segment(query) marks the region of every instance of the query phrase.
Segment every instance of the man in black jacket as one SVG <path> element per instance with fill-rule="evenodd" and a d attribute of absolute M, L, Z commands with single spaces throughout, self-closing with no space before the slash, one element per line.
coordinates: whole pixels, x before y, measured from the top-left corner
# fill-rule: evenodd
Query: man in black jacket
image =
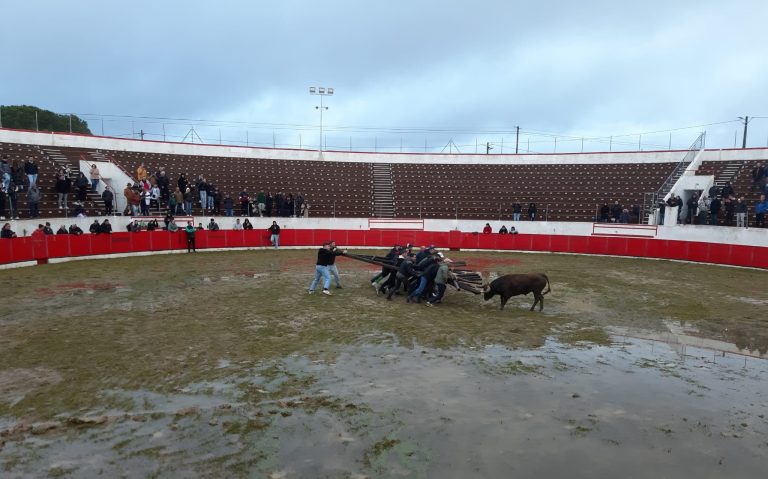
<path fill-rule="evenodd" d="M 420 302 L 422 293 L 424 293 L 427 289 L 427 285 L 435 279 L 439 266 L 437 262 L 433 260 L 433 262 L 422 271 L 420 278 L 418 287 L 407 297 L 406 301 L 409 302 L 413 301 Z"/>
<path fill-rule="evenodd" d="M 413 266 L 413 263 L 415 259 L 415 255 L 409 254 L 404 257 L 400 265 L 395 278 L 395 285 L 389 291 L 386 299 L 391 301 L 392 295 L 399 290 L 402 285 L 406 285 L 406 290 L 410 278 L 416 276 L 417 274 Z"/>
<path fill-rule="evenodd" d="M 316 266 L 316 274 L 309 288 L 308 293 L 313 294 L 321 276 L 322 276 L 324 280 L 322 293 L 326 295 L 332 295 L 328 288 L 329 288 L 331 282 L 331 278 L 329 270 L 329 266 L 334 259 L 334 256 L 330 244 L 326 242 L 322 246 L 318 251 Z"/>
<path fill-rule="evenodd" d="M 101 195 L 105 205 L 105 215 L 111 215 L 113 211 L 113 205 L 114 195 L 109 188 L 105 188 L 105 189 Z"/>
<path fill-rule="evenodd" d="M 272 246 L 276 249 L 279 249 L 279 244 L 280 228 L 276 221 L 273 221 L 272 225 L 267 229 L 270 233 L 271 237 L 270 238 Z"/>

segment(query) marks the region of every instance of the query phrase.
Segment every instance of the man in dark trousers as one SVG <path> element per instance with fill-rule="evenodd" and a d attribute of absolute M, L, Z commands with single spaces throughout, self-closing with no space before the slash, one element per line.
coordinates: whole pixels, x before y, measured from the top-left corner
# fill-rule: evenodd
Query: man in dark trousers
<path fill-rule="evenodd" d="M 331 277 L 329 267 L 334 258 L 330 243 L 326 242 L 322 246 L 318 251 L 316 266 L 316 273 L 307 293 L 313 294 L 321 276 L 324 280 L 322 293 L 326 295 L 332 295 L 328 288 L 329 288 L 331 281 Z"/>
<path fill-rule="evenodd" d="M 195 242 L 195 238 L 196 230 L 191 221 L 188 221 L 186 226 L 184 230 L 187 236 L 187 243 L 188 253 L 196 252 Z"/>
<path fill-rule="evenodd" d="M 428 265 L 422 272 L 420 278 L 418 287 L 407 297 L 407 302 L 415 301 L 416 303 L 420 302 L 422 293 L 427 292 L 427 285 L 433 282 L 436 276 L 439 266 L 436 261 Z"/>
<path fill-rule="evenodd" d="M 406 285 L 406 292 L 407 290 L 407 286 L 410 278 L 416 276 L 416 272 L 413 266 L 415 259 L 415 255 L 411 254 L 407 254 L 403 259 L 396 274 L 394 287 L 390 288 L 386 299 L 391 301 L 392 295 L 399 290 L 402 285 Z"/>

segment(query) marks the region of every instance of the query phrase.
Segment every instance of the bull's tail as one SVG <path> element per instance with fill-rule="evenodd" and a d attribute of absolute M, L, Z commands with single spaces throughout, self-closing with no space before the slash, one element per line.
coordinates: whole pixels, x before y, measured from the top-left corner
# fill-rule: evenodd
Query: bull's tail
<path fill-rule="evenodd" d="M 542 295 L 549 293 L 551 291 L 550 284 L 549 280 L 546 274 L 542 274 L 542 276 L 546 279 L 547 283 L 547 290 L 542 292 Z"/>

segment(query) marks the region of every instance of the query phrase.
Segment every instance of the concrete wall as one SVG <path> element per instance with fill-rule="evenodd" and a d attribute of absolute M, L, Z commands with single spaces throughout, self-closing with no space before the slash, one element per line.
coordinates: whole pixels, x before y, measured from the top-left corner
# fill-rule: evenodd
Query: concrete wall
<path fill-rule="evenodd" d="M 497 155 L 464 154 L 369 153 L 365 152 L 327 151 L 321 153 L 314 150 L 280 149 L 195 144 L 134 140 L 71 134 L 34 132 L 0 129 L 0 142 L 66 147 L 168 154 L 294 160 L 318 160 L 348 162 L 369 162 L 427 164 L 441 163 L 464 164 L 579 164 L 679 162 L 687 151 L 662 151 L 544 154 Z M 702 161 L 719 161 L 768 159 L 768 148 L 752 149 L 704 150 Z"/>
<path fill-rule="evenodd" d="M 689 225 L 650 227 L 653 234 L 644 234 L 645 237 L 658 239 L 768 247 L 768 229 Z M 615 232 L 608 234 L 597 230 L 605 225 L 592 223 L 529 221 L 514 222 L 510 221 L 488 221 L 495 233 L 503 224 L 508 227 L 515 226 L 519 233 L 536 235 L 599 236 L 638 236 L 633 230 L 636 225 L 610 225 Z M 266 230 L 275 219 L 283 229 L 304 230 L 324 230 L 369 231 L 368 218 L 249 218 L 255 229 Z M 450 220 L 424 219 L 424 232 L 440 232 L 459 231 L 467 233 L 480 233 L 486 222 L 481 220 Z M 29 236 L 41 221 L 35 220 L 20 220 L 11 222 L 13 230 L 20 236 Z M 62 224 L 77 224 L 86 232 L 95 218 L 48 219 L 55 231 Z M 113 216 L 109 218 L 114 231 L 125 231 L 130 217 Z M 216 221 L 222 229 L 230 229 L 236 218 L 216 217 Z M 207 225 L 211 217 L 194 217 L 195 224 L 200 223 Z M 105 219 L 99 216 L 99 221 Z"/>

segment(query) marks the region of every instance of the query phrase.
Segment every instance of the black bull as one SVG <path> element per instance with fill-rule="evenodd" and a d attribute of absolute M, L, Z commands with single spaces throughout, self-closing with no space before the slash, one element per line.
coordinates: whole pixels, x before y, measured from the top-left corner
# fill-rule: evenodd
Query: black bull
<path fill-rule="evenodd" d="M 538 302 L 540 306 L 540 311 L 543 310 L 544 294 L 550 293 L 549 281 L 547 275 L 540 273 L 532 274 L 510 274 L 499 277 L 483 288 L 485 301 L 487 301 L 497 294 L 501 296 L 501 310 L 503 310 L 506 303 L 510 297 L 518 295 L 526 295 L 533 292 L 535 300 L 530 309 L 532 312 Z M 547 290 L 542 292 L 546 285 Z"/>

